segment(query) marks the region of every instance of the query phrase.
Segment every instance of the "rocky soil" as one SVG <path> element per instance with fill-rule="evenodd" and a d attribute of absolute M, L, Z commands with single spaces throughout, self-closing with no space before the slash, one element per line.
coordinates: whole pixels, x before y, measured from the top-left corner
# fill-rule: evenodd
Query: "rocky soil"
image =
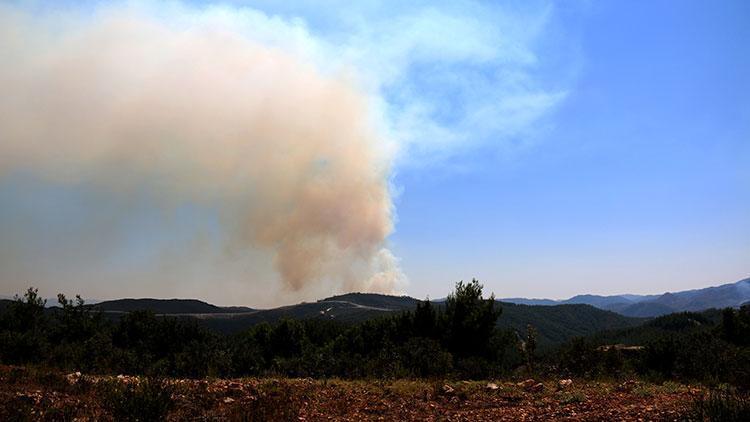
<path fill-rule="evenodd" d="M 120 420 L 149 406 L 156 408 L 165 404 L 164 418 L 168 420 L 290 420 L 294 421 L 411 420 L 430 421 L 577 420 L 620 421 L 681 420 L 692 400 L 702 394 L 701 389 L 671 383 L 656 385 L 632 380 L 608 383 L 575 380 L 453 381 L 398 380 L 392 381 L 360 381 L 293 379 L 211 379 L 207 380 L 167 379 L 156 381 L 126 376 L 97 376 L 75 373 L 68 374 L 31 368 L 0 366 L 0 420 Z M 111 386 L 136 386 L 156 382 L 166 402 L 160 404 L 152 391 L 120 398 L 111 394 Z"/>

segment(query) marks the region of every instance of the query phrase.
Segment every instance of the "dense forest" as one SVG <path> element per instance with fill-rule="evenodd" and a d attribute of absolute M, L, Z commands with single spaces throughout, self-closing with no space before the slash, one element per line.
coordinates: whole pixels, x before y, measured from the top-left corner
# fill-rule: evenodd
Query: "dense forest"
<path fill-rule="evenodd" d="M 497 322 L 504 309 L 493 297 L 483 298 L 481 284 L 475 280 L 469 283 L 460 282 L 444 302 L 420 301 L 414 310 L 357 322 L 345 322 L 318 318 L 304 319 L 282 319 L 274 323 L 262 322 L 235 334 L 225 334 L 209 329 L 193 320 L 157 315 L 148 311 L 129 312 L 116 319 L 107 317 L 78 298 L 71 300 L 62 295 L 58 296 L 59 307 L 48 308 L 33 287 L 0 311 L 0 362 L 7 364 L 31 364 L 89 373 L 192 377 L 219 376 L 223 377 L 275 375 L 322 378 L 421 378 L 444 377 L 482 379 L 520 374 L 525 375 L 621 378 L 637 376 L 657 380 L 697 381 L 708 384 L 729 383 L 742 388 L 750 387 L 750 307 L 668 315 L 647 321 L 637 326 L 601 332 L 593 336 L 577 337 L 554 347 L 540 349 L 537 329 L 531 324 L 522 331 L 499 327 Z"/>

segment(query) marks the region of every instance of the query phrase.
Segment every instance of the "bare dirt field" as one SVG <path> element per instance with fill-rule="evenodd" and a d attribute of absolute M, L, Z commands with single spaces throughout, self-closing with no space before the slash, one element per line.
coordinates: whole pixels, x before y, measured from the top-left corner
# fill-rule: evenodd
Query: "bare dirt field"
<path fill-rule="evenodd" d="M 193 420 L 263 420 L 324 421 L 377 420 L 478 421 L 517 420 L 588 420 L 617 421 L 682 420 L 692 400 L 702 394 L 701 389 L 672 383 L 657 385 L 635 381 L 615 382 L 586 382 L 578 380 L 516 381 L 432 381 L 418 380 L 362 381 L 295 379 L 211 379 L 207 380 L 167 379 L 157 381 L 128 376 L 106 377 L 62 373 L 29 368 L 2 366 L 0 370 L 0 420 Z"/>

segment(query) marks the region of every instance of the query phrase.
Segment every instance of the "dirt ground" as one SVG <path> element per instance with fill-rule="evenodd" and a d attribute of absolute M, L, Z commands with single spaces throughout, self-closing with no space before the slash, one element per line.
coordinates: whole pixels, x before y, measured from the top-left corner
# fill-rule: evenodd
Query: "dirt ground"
<path fill-rule="evenodd" d="M 166 420 L 260 420 L 327 421 L 376 420 L 465 421 L 570 420 L 624 421 L 683 420 L 685 412 L 693 399 L 703 393 L 697 388 L 671 383 L 656 385 L 636 381 L 614 382 L 587 382 L 579 380 L 453 381 L 398 380 L 392 381 L 364 381 L 248 378 L 244 379 L 210 379 L 206 380 L 166 379 L 162 385 L 169 403 Z M 15 367 L 1 366 L 0 371 L 0 420 L 120 420 L 123 410 L 118 417 L 102 397 L 100 385 L 136 385 L 147 382 L 137 377 L 108 377 L 63 373 Z M 123 400 L 121 405 L 141 409 L 157 400 L 147 396 L 140 398 L 143 402 Z"/>

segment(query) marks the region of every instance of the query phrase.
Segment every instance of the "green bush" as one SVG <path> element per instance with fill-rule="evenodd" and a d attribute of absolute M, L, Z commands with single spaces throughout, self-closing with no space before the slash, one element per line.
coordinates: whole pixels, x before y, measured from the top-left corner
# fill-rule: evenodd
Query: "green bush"
<path fill-rule="evenodd" d="M 586 401 L 586 396 L 581 392 L 559 392 L 559 400 L 560 404 L 564 405 L 569 404 L 581 403 Z"/>
<path fill-rule="evenodd" d="M 439 376 L 443 377 L 451 372 L 453 367 L 451 354 L 444 350 L 437 341 L 426 338 L 416 337 L 405 342 L 399 351 L 403 366 L 409 370 L 410 375 L 418 377 L 432 377 Z"/>

